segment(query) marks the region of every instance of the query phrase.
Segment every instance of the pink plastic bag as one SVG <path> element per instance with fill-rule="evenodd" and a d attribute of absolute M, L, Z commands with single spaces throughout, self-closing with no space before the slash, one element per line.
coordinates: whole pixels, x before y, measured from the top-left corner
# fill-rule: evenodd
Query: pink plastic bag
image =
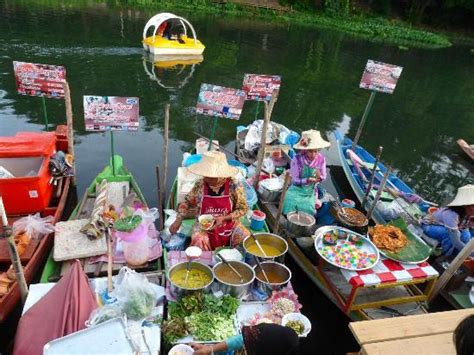
<path fill-rule="evenodd" d="M 34 215 L 30 215 L 26 217 L 21 218 L 13 223 L 12 230 L 13 228 L 13 235 L 16 235 L 20 233 L 25 232 L 33 239 L 40 238 L 45 235 L 47 235 L 54 232 L 54 227 L 52 223 L 54 219 L 53 216 L 49 216 L 42 218 L 38 212 Z"/>

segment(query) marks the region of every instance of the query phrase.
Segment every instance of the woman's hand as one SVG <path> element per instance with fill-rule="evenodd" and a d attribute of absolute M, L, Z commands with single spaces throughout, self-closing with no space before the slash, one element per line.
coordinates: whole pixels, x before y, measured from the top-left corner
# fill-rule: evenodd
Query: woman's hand
<path fill-rule="evenodd" d="M 316 183 L 320 181 L 316 178 L 314 177 L 309 177 L 308 179 L 307 177 L 307 182 L 310 183 Z"/>
<path fill-rule="evenodd" d="M 190 345 L 194 350 L 194 355 L 203 355 L 212 354 L 213 351 L 211 346 L 210 346 L 203 344 L 191 343 Z"/>
<path fill-rule="evenodd" d="M 226 221 L 229 220 L 229 215 L 225 215 L 227 216 L 220 216 L 214 217 L 215 222 L 213 226 L 213 228 L 221 225 Z"/>
<path fill-rule="evenodd" d="M 179 217 L 178 216 L 174 222 L 173 222 L 169 228 L 169 230 L 171 234 L 176 234 L 181 226 L 182 222 L 182 219 Z"/>

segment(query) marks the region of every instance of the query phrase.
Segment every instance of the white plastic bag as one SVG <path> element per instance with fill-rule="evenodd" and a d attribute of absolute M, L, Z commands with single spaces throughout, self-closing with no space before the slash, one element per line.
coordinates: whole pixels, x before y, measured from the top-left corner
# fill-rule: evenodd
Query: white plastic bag
<path fill-rule="evenodd" d="M 376 206 L 377 210 L 381 213 L 384 218 L 385 219 L 389 221 L 397 218 L 404 212 L 402 207 L 396 202 L 394 201 L 390 202 L 378 201 L 377 205 Z"/>
<path fill-rule="evenodd" d="M 95 326 L 106 321 L 114 318 L 118 318 L 122 316 L 122 309 L 118 303 L 113 303 L 111 304 L 107 304 L 92 311 L 89 318 L 85 323 L 87 327 Z"/>
<path fill-rule="evenodd" d="M 148 225 L 152 223 L 159 218 L 158 209 L 156 208 L 152 208 L 148 210 L 144 210 L 140 208 L 139 207 L 133 214 L 141 217 L 143 222 L 144 223 Z"/>
<path fill-rule="evenodd" d="M 266 171 L 266 172 L 271 174 L 274 173 L 275 169 L 275 167 L 272 159 L 270 158 L 265 158 L 263 161 L 262 165 L 262 169 Z"/>
<path fill-rule="evenodd" d="M 156 303 L 157 294 L 153 286 L 144 275 L 135 272 L 127 267 L 125 267 L 120 270 L 116 283 L 115 288 L 112 294 L 117 300 L 120 306 L 129 319 L 138 320 L 145 318 L 150 315 L 151 312 Z"/>
<path fill-rule="evenodd" d="M 32 238 L 39 238 L 50 233 L 54 232 L 54 227 L 52 223 L 54 219 L 53 216 L 49 216 L 42 218 L 38 212 L 34 215 L 30 215 L 26 217 L 21 218 L 14 222 L 12 227 L 13 231 L 13 235 L 16 235 L 25 232 Z"/>

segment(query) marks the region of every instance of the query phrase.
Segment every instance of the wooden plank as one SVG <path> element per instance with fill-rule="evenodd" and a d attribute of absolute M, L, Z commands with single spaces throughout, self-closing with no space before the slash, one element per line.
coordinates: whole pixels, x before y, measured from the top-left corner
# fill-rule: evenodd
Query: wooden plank
<path fill-rule="evenodd" d="M 350 322 L 349 327 L 356 339 L 360 345 L 385 341 L 391 341 L 404 338 L 412 338 L 436 334 L 451 333 L 460 322 L 463 319 L 469 315 L 474 314 L 474 309 L 468 309 L 464 310 L 459 310 L 426 314 L 376 320 L 361 322 Z"/>
<path fill-rule="evenodd" d="M 361 350 L 361 354 L 374 355 L 399 355 L 397 354 L 403 355 L 410 354 L 425 355 L 441 354 L 445 355 L 456 354 L 455 346 L 454 346 L 452 333 L 442 333 L 444 334 L 426 336 L 420 337 L 403 339 L 391 341 L 373 343 L 364 345 Z"/>

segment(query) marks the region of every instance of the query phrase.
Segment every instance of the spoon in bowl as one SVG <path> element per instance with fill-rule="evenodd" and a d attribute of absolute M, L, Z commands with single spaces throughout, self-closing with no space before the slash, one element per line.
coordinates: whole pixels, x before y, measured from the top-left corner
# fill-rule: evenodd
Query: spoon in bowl
<path fill-rule="evenodd" d="M 267 258 L 268 257 L 267 255 L 260 244 L 260 243 L 256 237 L 253 233 L 250 233 L 251 236 L 255 242 L 257 246 L 261 252 L 263 256 Z"/>
<path fill-rule="evenodd" d="M 256 261 L 259 267 L 262 272 L 265 279 L 268 284 L 270 284 L 270 282 L 266 273 L 260 262 L 260 261 L 256 255 L 255 257 Z"/>
<path fill-rule="evenodd" d="M 218 251 L 217 255 L 222 261 L 225 264 L 240 278 L 240 282 L 242 283 L 244 282 L 244 278 L 243 277 L 226 258 L 224 258 L 222 254 L 219 252 Z"/>

